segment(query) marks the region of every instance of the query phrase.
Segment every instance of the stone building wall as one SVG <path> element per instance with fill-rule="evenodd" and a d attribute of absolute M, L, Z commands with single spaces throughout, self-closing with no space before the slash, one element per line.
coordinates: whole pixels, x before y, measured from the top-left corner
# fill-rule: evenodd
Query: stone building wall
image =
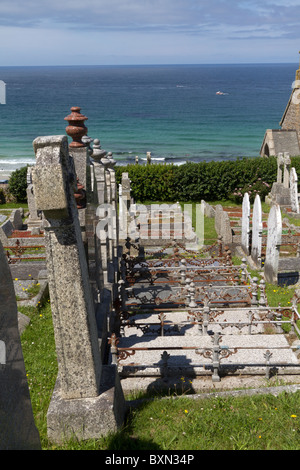
<path fill-rule="evenodd" d="M 282 152 L 288 152 L 290 156 L 296 156 L 300 155 L 300 67 L 296 72 L 295 79 L 293 85 L 293 89 L 291 95 L 280 122 L 280 129 L 267 129 L 263 141 L 260 151 L 261 157 L 276 156 Z"/>

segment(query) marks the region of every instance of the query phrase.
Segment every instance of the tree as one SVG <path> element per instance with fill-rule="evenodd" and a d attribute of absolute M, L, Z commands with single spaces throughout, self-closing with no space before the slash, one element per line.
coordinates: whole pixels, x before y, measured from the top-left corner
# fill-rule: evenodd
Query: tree
<path fill-rule="evenodd" d="M 27 185 L 27 168 L 28 166 L 15 170 L 11 175 L 9 181 L 9 191 L 13 196 L 16 200 L 18 202 L 26 202 L 27 200 L 27 191 L 26 193 Z"/>

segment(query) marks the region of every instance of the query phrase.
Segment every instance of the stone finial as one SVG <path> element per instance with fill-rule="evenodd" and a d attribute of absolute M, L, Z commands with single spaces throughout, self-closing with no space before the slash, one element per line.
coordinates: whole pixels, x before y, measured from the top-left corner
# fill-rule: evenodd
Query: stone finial
<path fill-rule="evenodd" d="M 87 147 L 87 151 L 90 158 L 93 152 L 93 151 L 90 145 L 93 141 L 94 140 L 90 137 L 86 135 L 84 135 L 81 140 L 85 147 Z"/>
<path fill-rule="evenodd" d="M 93 152 L 91 156 L 93 160 L 94 160 L 98 162 L 108 153 L 106 151 L 101 149 L 100 140 L 98 139 L 94 139 L 93 144 Z"/>
<path fill-rule="evenodd" d="M 84 121 L 88 119 L 87 117 L 80 113 L 81 107 L 71 107 L 71 114 L 64 118 L 70 124 L 66 128 L 66 133 L 74 140 L 70 143 L 69 147 L 85 147 L 85 145 L 81 140 L 83 136 L 87 135 L 88 130 L 84 123 Z"/>
<path fill-rule="evenodd" d="M 113 156 L 112 152 L 108 152 L 107 157 L 109 159 L 110 163 L 110 167 L 113 168 L 115 166 L 116 162 L 113 157 Z"/>

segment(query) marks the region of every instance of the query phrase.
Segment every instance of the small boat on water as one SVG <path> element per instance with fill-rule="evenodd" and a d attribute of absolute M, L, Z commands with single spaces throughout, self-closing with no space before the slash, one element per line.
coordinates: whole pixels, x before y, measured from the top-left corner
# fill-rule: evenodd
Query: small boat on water
<path fill-rule="evenodd" d="M 226 93 L 219 91 L 218 92 L 217 90 L 216 95 L 225 95 Z"/>

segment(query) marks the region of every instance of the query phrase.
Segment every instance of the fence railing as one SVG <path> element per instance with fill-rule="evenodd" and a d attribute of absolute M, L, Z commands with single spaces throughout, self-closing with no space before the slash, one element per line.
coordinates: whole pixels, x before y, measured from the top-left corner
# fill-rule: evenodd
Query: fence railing
<path fill-rule="evenodd" d="M 219 333 L 215 333 L 212 338 L 212 346 L 200 348 L 194 344 L 194 346 L 152 347 L 143 346 L 139 347 L 118 347 L 119 340 L 114 333 L 109 339 L 112 363 L 119 367 L 119 370 L 123 376 L 138 375 L 139 370 L 149 375 L 157 376 L 157 368 L 162 378 L 174 374 L 174 370 L 180 369 L 181 375 L 190 371 L 194 375 L 197 368 L 203 371 L 211 371 L 211 377 L 213 382 L 221 382 L 221 377 L 242 369 L 250 374 L 249 369 L 254 368 L 256 374 L 264 372 L 265 378 L 269 379 L 274 373 L 278 373 L 279 369 L 284 368 L 289 368 L 292 373 L 299 373 L 300 363 L 279 361 L 271 361 L 273 354 L 272 350 L 279 351 L 290 350 L 290 346 L 262 347 L 251 347 L 243 346 L 231 347 L 219 344 L 223 336 Z M 172 357 L 170 353 L 175 350 L 180 350 L 185 351 L 192 350 L 198 355 L 210 360 L 211 362 L 196 363 L 190 364 L 187 367 L 170 365 L 169 361 Z M 122 364 L 128 357 L 133 356 L 139 351 L 163 351 L 160 358 L 159 364 L 132 363 L 127 365 Z M 261 361 L 253 362 L 238 362 L 222 363 L 220 362 L 236 354 L 240 351 L 245 350 L 249 351 L 250 349 L 261 352 Z M 151 370 L 155 371 L 151 375 Z"/>
<path fill-rule="evenodd" d="M 7 259 L 9 264 L 14 264 L 18 262 L 25 261 L 41 261 L 46 259 L 46 256 L 41 255 L 41 252 L 39 256 L 35 256 L 28 252 L 34 250 L 45 251 L 45 245 L 21 245 L 21 244 L 18 238 L 15 245 L 11 246 L 4 246 L 6 253 Z"/>

